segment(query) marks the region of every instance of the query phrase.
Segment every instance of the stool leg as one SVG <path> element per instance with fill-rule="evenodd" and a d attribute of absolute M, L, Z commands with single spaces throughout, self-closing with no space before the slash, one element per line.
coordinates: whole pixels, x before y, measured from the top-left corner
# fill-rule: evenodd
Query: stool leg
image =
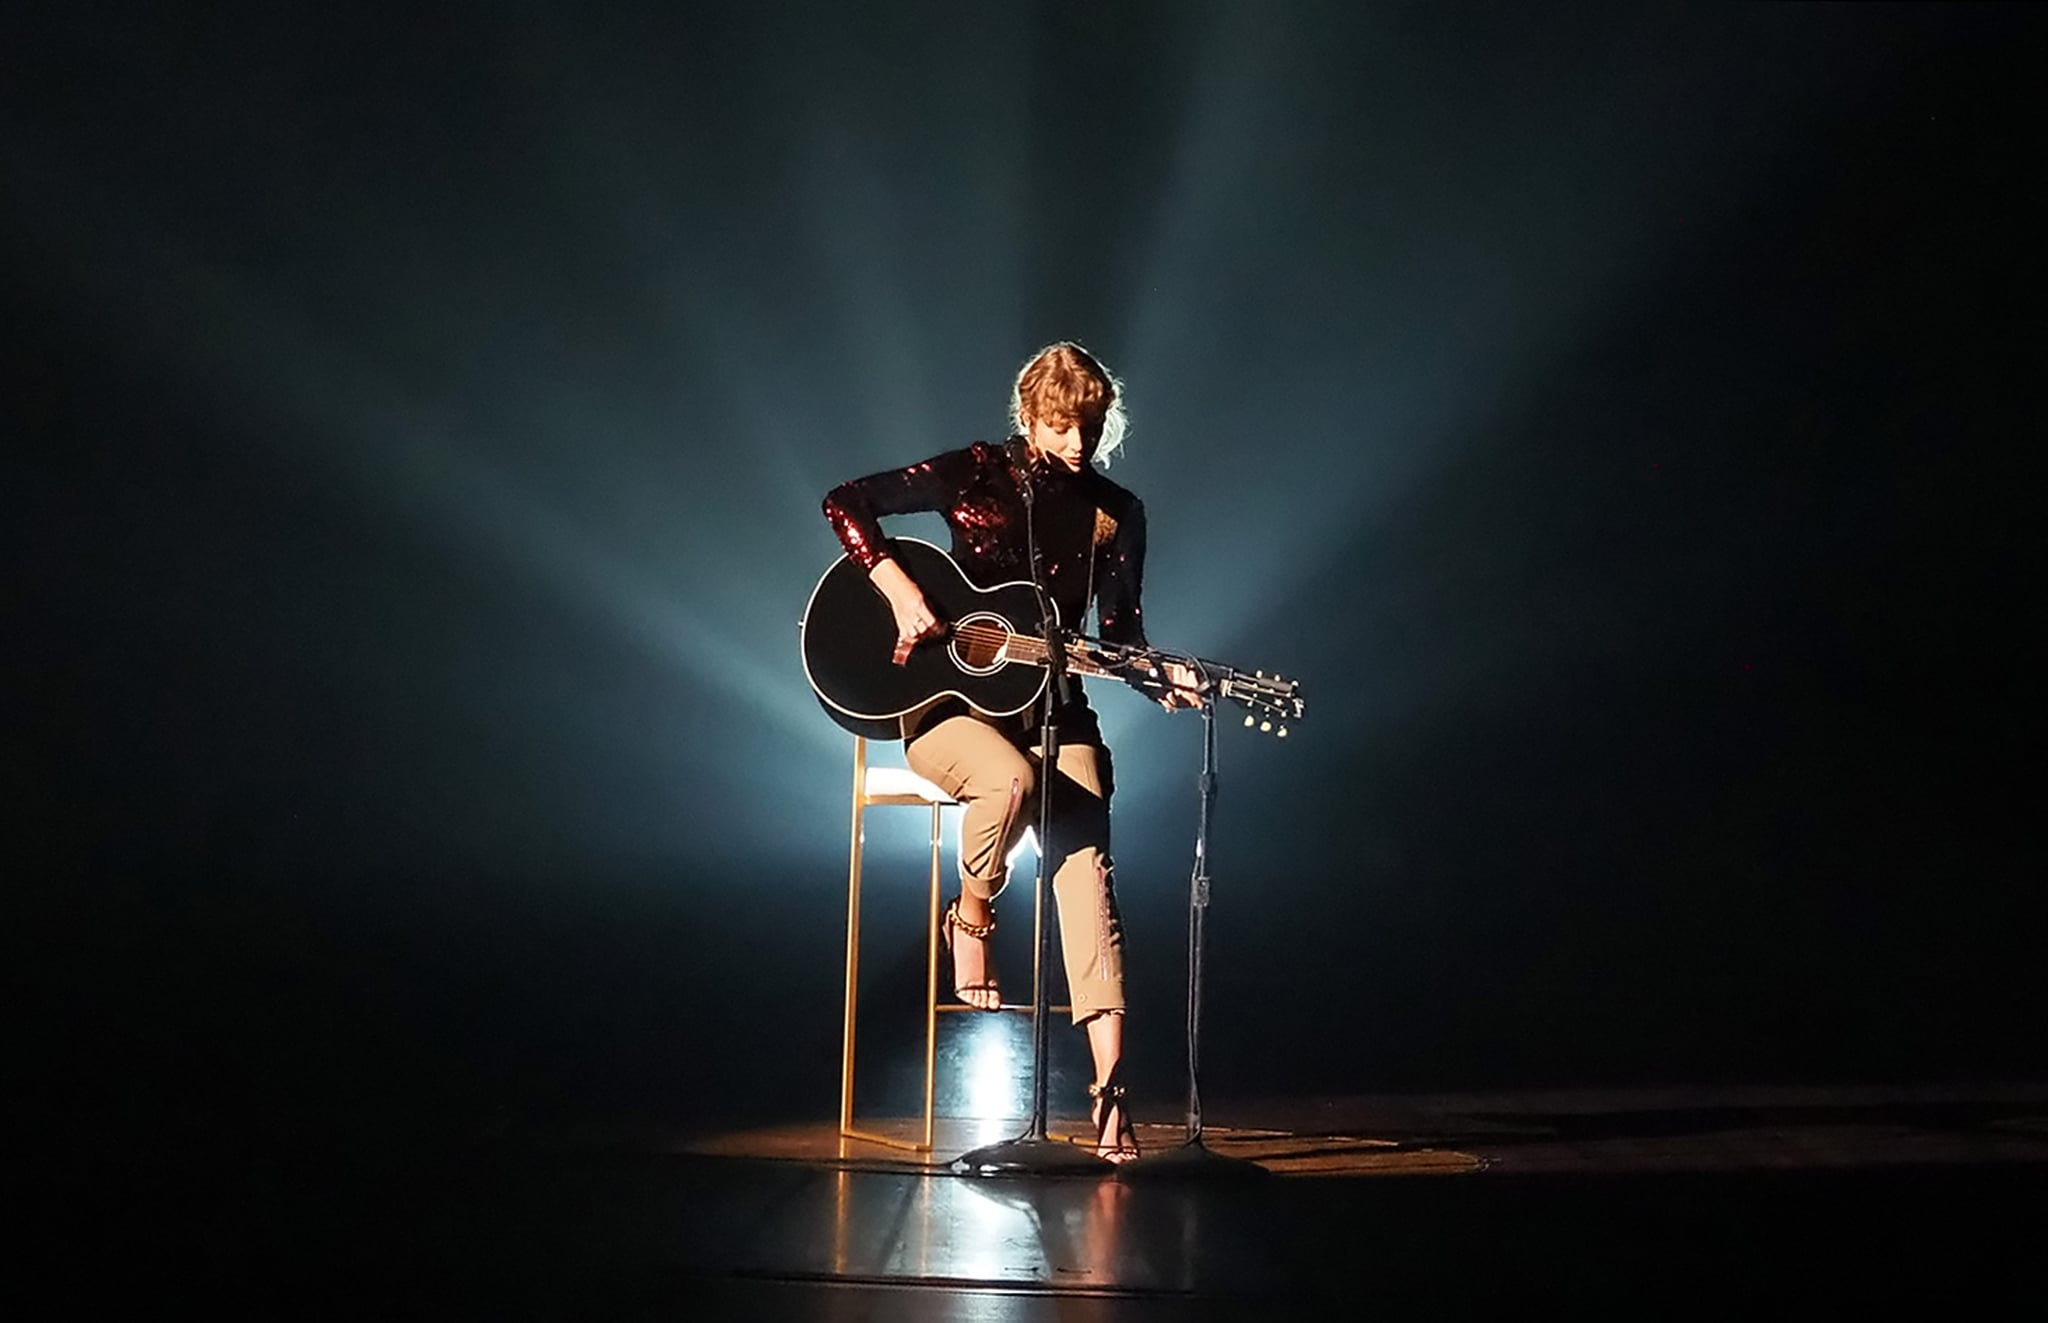
<path fill-rule="evenodd" d="M 845 977 L 840 1128 L 842 1134 L 852 1129 L 854 1052 L 856 1013 L 860 901 L 864 843 L 863 839 L 866 760 L 866 740 L 857 736 L 855 743 L 848 882 L 847 942 L 845 962 Z"/>
<path fill-rule="evenodd" d="M 936 1039 L 939 974 L 939 932 L 942 883 L 941 868 L 941 807 L 936 803 L 931 808 L 930 875 L 928 910 L 928 970 L 926 1008 L 927 1029 L 925 1054 L 923 1150 L 931 1151 L 934 1141 Z"/>

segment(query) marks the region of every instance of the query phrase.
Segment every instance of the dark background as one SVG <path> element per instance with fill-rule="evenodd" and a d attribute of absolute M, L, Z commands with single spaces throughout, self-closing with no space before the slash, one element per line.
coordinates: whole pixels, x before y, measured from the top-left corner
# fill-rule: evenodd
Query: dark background
<path fill-rule="evenodd" d="M 0 33 L 8 548 L 4 766 L 28 1033 L 14 1077 L 46 1114 L 133 1138 L 479 1131 L 592 1117 L 823 1119 L 835 1094 L 847 745 L 804 690 L 793 623 L 834 545 L 816 503 L 833 481 L 1001 432 L 1009 375 L 1042 342 L 1079 338 L 1126 377 L 1135 430 L 1112 474 L 1149 501 L 1155 640 L 1303 678 L 1311 715 L 1284 743 L 1225 728 L 1205 1077 L 1214 1096 L 1614 1083 L 2040 1079 L 2044 1066 L 2037 790 L 2040 542 L 2027 478 L 2041 430 L 2041 21 L 2030 8 L 932 5 L 269 7 L 249 13 L 12 5 Z M 1200 727 L 1113 692 L 1098 700 L 1119 756 L 1119 878 L 1134 943 L 1133 1066 L 1160 1113 L 1178 1096 L 1183 903 Z M 883 903 L 915 904 L 917 823 L 877 829 Z M 920 930 L 871 927 L 875 969 L 914 968 Z"/>

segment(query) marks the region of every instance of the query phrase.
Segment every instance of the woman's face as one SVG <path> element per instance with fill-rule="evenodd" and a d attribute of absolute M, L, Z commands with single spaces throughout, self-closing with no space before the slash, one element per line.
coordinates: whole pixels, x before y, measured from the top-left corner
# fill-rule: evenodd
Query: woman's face
<path fill-rule="evenodd" d="M 1028 439 L 1032 449 L 1060 463 L 1070 471 L 1079 472 L 1090 462 L 1100 438 L 1102 425 L 1100 420 L 1085 421 L 1068 419 L 1043 420 L 1034 418 L 1029 421 Z"/>

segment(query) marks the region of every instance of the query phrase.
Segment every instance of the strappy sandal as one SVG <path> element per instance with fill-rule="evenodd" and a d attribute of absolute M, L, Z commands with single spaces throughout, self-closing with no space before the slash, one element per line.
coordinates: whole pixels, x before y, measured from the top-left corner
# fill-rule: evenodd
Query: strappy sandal
<path fill-rule="evenodd" d="M 984 969 L 983 979 L 980 983 L 960 984 L 955 963 L 954 994 L 962 1003 L 979 1010 L 998 1012 L 1001 1008 L 1000 989 L 993 972 L 993 962 L 988 951 L 984 949 L 983 965 Z M 948 906 L 943 917 L 942 932 L 949 956 L 953 953 L 955 928 L 964 937 L 984 942 L 992 936 L 997 927 L 993 904 L 990 905 L 988 922 L 979 925 L 968 922 L 960 913 L 959 899 L 955 898 Z M 986 1005 L 975 994 L 987 994 Z"/>
<path fill-rule="evenodd" d="M 1117 1165 L 1141 1157 L 1135 1132 L 1128 1113 L 1127 1091 L 1122 1081 L 1122 1062 L 1120 1058 L 1102 1083 L 1089 1085 L 1088 1092 L 1091 1099 L 1091 1121 L 1096 1129 L 1096 1154 Z"/>

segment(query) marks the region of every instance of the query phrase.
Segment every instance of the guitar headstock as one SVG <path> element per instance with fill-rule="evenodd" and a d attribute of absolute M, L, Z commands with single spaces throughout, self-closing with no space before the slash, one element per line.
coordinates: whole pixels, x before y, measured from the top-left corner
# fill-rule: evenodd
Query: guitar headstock
<path fill-rule="evenodd" d="M 1250 673 L 1230 671 L 1218 681 L 1216 687 L 1221 696 L 1247 709 L 1243 723 L 1245 727 L 1273 733 L 1281 739 L 1288 735 L 1288 722 L 1301 720 L 1305 712 L 1305 702 L 1297 682 L 1259 671 Z"/>
<path fill-rule="evenodd" d="M 1069 661 L 1082 673 L 1116 677 L 1158 702 L 1174 691 L 1166 668 L 1171 665 L 1185 666 L 1195 673 L 1208 700 L 1219 697 L 1236 703 L 1248 711 L 1244 724 L 1283 738 L 1288 734 L 1287 723 L 1303 718 L 1306 706 L 1297 682 L 1261 671 L 1248 672 L 1188 654 L 1164 651 L 1143 645 L 1116 644 L 1080 636 L 1069 647 Z"/>

